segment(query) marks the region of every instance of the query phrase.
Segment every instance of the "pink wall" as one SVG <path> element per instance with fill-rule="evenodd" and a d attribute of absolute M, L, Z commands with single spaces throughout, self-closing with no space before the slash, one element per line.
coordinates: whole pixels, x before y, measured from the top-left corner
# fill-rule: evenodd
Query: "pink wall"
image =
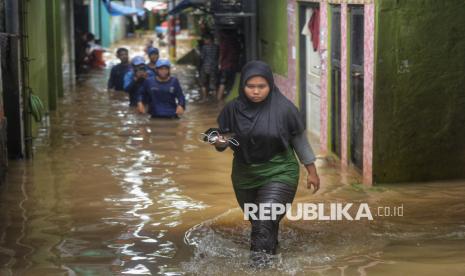
<path fill-rule="evenodd" d="M 374 4 L 365 4 L 365 37 L 364 54 L 365 62 L 364 69 L 365 73 L 364 84 L 364 130 L 363 137 L 364 141 L 363 148 L 363 182 L 368 185 L 372 185 L 372 162 L 373 140 L 373 105 L 374 77 L 373 73 L 374 69 L 374 33 L 375 29 L 374 22 L 375 17 Z M 321 131 L 320 135 L 321 153 L 328 154 L 328 106 L 328 83 L 329 79 L 328 70 L 328 58 L 330 54 L 328 50 L 328 17 L 329 7 L 326 2 L 321 2 L 321 9 L 320 54 L 322 59 L 321 98 Z M 342 105 L 341 114 L 341 163 L 345 165 L 349 164 L 348 155 L 348 90 L 347 81 L 348 72 L 347 59 L 343 58 L 341 62 L 341 101 Z M 347 25 L 348 5 L 344 2 L 341 6 L 341 53 L 342 57 L 348 57 L 347 44 L 347 35 L 349 30 Z"/>
<path fill-rule="evenodd" d="M 347 23 L 348 7 L 346 3 L 342 3 L 341 5 L 341 71 L 341 161 L 344 166 L 348 164 L 348 104 L 348 91 L 347 74 L 348 76 L 347 60 L 344 60 L 342 57 L 348 57 L 347 46 L 347 33 L 349 32 Z"/>
<path fill-rule="evenodd" d="M 367 4 L 365 7 L 364 27 L 365 31 L 364 36 L 365 43 L 364 48 L 364 131 L 363 135 L 364 139 L 363 150 L 363 162 L 364 166 L 363 175 L 363 182 L 370 185 L 373 184 L 372 164 L 373 142 L 373 121 L 374 89 L 374 53 L 375 13 L 374 4 Z"/>
<path fill-rule="evenodd" d="M 365 4 L 365 39 L 364 52 L 365 63 L 364 68 L 365 72 L 364 85 L 364 130 L 363 137 L 364 141 L 363 148 L 364 153 L 363 160 L 363 182 L 368 185 L 372 185 L 372 161 L 373 139 L 373 85 L 374 77 L 373 73 L 374 69 L 374 33 L 375 29 L 374 22 L 375 15 L 374 10 L 374 4 Z M 329 79 L 328 70 L 328 58 L 331 54 L 328 50 L 328 12 L 329 6 L 326 1 L 320 1 L 320 45 L 321 69 L 321 91 L 320 144 L 321 146 L 320 153 L 324 155 L 328 153 L 328 84 Z M 288 24 L 288 68 L 287 77 L 275 74 L 276 83 L 286 97 L 295 102 L 297 98 L 297 62 L 293 55 L 295 55 L 297 50 L 297 25 L 298 21 L 297 6 L 296 0 L 288 0 L 287 8 Z M 341 116 L 341 161 L 343 165 L 349 164 L 348 157 L 348 91 L 347 80 L 348 72 L 347 59 L 342 59 L 341 66 L 341 101 L 342 105 Z M 348 57 L 347 44 L 347 40 L 348 28 L 347 23 L 348 7 L 347 3 L 341 3 L 341 53 L 342 57 Z"/>
<path fill-rule="evenodd" d="M 284 95 L 293 102 L 295 102 L 297 98 L 298 91 L 297 90 L 297 69 L 296 60 L 293 56 L 293 48 L 295 54 L 296 48 L 297 34 L 296 32 L 298 19 L 297 12 L 297 5 L 296 0 L 288 0 L 287 9 L 287 13 L 288 19 L 297 19 L 295 20 L 288 20 L 288 68 L 287 77 L 282 76 L 277 74 L 274 75 L 276 84 Z"/>
<path fill-rule="evenodd" d="M 328 55 L 328 11 L 326 3 L 320 3 L 320 46 L 321 68 L 321 89 L 320 106 L 321 110 L 320 119 L 320 143 L 321 147 L 320 151 L 323 155 L 327 154 L 328 148 L 328 97 Z"/>
<path fill-rule="evenodd" d="M 297 23 L 298 21 L 297 6 L 296 0 L 288 0 L 287 8 L 288 24 L 288 68 L 287 77 L 276 74 L 274 75 L 276 84 L 284 95 L 293 102 L 296 101 L 299 91 L 297 91 L 297 65 L 296 61 L 293 57 L 293 49 L 297 50 Z M 327 21 L 327 3 L 321 1 L 320 16 L 321 20 L 320 25 L 320 42 L 321 70 L 321 102 L 320 131 L 320 143 L 321 147 L 320 152 L 323 155 L 327 153 L 327 135 L 328 131 L 327 124 L 327 80 L 324 76 L 327 76 L 327 58 L 328 54 L 327 47 L 327 30 L 328 26 Z"/>

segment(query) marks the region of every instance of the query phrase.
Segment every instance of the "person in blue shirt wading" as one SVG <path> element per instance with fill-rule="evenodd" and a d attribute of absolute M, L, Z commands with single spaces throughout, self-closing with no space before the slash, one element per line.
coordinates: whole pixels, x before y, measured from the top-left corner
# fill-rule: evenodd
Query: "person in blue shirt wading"
<path fill-rule="evenodd" d="M 143 84 L 137 95 L 138 102 L 137 106 L 139 113 L 146 113 L 146 111 L 144 103 L 148 105 L 148 112 L 152 118 L 177 118 L 184 113 L 186 104 L 184 95 L 178 79 L 170 75 L 170 69 L 171 65 L 168 60 L 159 59 L 156 64 L 156 68 L 157 74 L 155 78 L 147 78 Z"/>
<path fill-rule="evenodd" d="M 125 74 L 124 79 L 124 91 L 129 92 L 129 103 L 131 107 L 137 106 L 137 95 L 143 84 L 146 79 L 152 78 L 156 77 L 152 70 L 148 70 L 143 57 L 141 56 L 136 56 L 131 60 L 132 67 L 130 71 Z"/>
<path fill-rule="evenodd" d="M 151 70 L 156 76 L 156 62 L 158 61 L 159 57 L 159 51 L 157 48 L 151 47 L 150 47 L 147 52 L 149 58 L 149 62 L 147 64 L 148 69 Z"/>

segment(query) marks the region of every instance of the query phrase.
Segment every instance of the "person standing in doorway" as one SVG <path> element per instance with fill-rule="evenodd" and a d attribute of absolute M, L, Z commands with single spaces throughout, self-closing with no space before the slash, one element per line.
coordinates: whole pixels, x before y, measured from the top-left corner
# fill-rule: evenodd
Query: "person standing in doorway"
<path fill-rule="evenodd" d="M 241 45 L 238 39 L 237 35 L 234 30 L 223 30 L 220 34 L 220 56 L 219 60 L 220 70 L 220 78 L 219 85 L 217 93 L 217 100 L 221 102 L 226 94 L 230 92 L 234 84 L 236 73 L 238 71 L 238 67 L 240 58 Z"/>
<path fill-rule="evenodd" d="M 213 144 L 218 151 L 223 151 L 230 146 L 234 152 L 234 156 L 232 168 L 232 181 L 237 201 L 243 210 L 246 203 L 255 204 L 265 204 L 276 203 L 285 205 L 293 201 L 299 180 L 299 164 L 295 156 L 294 151 L 308 172 L 307 181 L 307 188 L 314 187 L 314 194 L 320 187 L 320 181 L 314 163 L 316 159 L 307 139 L 304 124 L 296 107 L 280 91 L 274 82 L 272 71 L 266 63 L 259 61 L 252 61 L 245 65 L 241 74 L 239 97 L 227 104 L 221 112 L 217 120 L 219 126 L 218 131 L 224 135 L 233 135 L 239 145 L 233 145 L 226 142 L 223 135 Z M 279 224 L 283 215 L 271 220 L 249 219 L 252 226 L 251 235 L 251 259 L 257 266 L 268 265 L 270 258 L 269 254 L 277 254 Z"/>
<path fill-rule="evenodd" d="M 217 81 L 218 66 L 219 52 L 219 47 L 214 43 L 213 36 L 208 35 L 204 37 L 204 41 L 203 45 L 201 49 L 201 57 L 200 75 L 201 91 L 202 95 L 201 102 L 207 101 L 208 97 L 210 91 L 216 91 Z"/>

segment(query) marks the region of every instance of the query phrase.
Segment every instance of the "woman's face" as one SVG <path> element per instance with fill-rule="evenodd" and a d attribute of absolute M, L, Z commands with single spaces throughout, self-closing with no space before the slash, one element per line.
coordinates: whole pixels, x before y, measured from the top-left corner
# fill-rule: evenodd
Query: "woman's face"
<path fill-rule="evenodd" d="M 247 80 L 244 90 L 245 94 L 250 101 L 256 103 L 258 103 L 264 101 L 270 92 L 270 88 L 268 83 L 266 79 L 263 77 L 259 76 L 255 76 Z"/>

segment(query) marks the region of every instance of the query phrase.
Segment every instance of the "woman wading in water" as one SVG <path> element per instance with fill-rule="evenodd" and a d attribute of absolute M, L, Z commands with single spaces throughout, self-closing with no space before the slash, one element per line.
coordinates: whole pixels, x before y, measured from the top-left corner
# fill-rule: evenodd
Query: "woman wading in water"
<path fill-rule="evenodd" d="M 320 188 L 320 181 L 314 163 L 315 157 L 306 137 L 305 128 L 298 110 L 287 98 L 283 96 L 274 82 L 272 71 L 268 65 L 260 61 L 252 61 L 245 65 L 242 71 L 240 86 L 239 97 L 226 105 L 218 117 L 219 134 L 233 134 L 239 145 L 229 144 L 222 136 L 213 144 L 218 151 L 223 151 L 229 146 L 233 149 L 234 155 L 232 173 L 232 180 L 237 200 L 243 211 L 245 203 L 260 204 L 278 203 L 283 204 L 292 203 L 295 195 L 299 179 L 299 164 L 295 156 L 294 151 L 308 172 L 307 183 L 307 188 L 314 188 L 314 193 Z M 251 237 L 251 259 L 260 266 L 268 259 L 267 254 L 276 254 L 278 239 L 279 223 L 284 215 L 280 215 L 274 220 L 262 220 L 251 218 L 249 220 L 252 226 Z"/>

